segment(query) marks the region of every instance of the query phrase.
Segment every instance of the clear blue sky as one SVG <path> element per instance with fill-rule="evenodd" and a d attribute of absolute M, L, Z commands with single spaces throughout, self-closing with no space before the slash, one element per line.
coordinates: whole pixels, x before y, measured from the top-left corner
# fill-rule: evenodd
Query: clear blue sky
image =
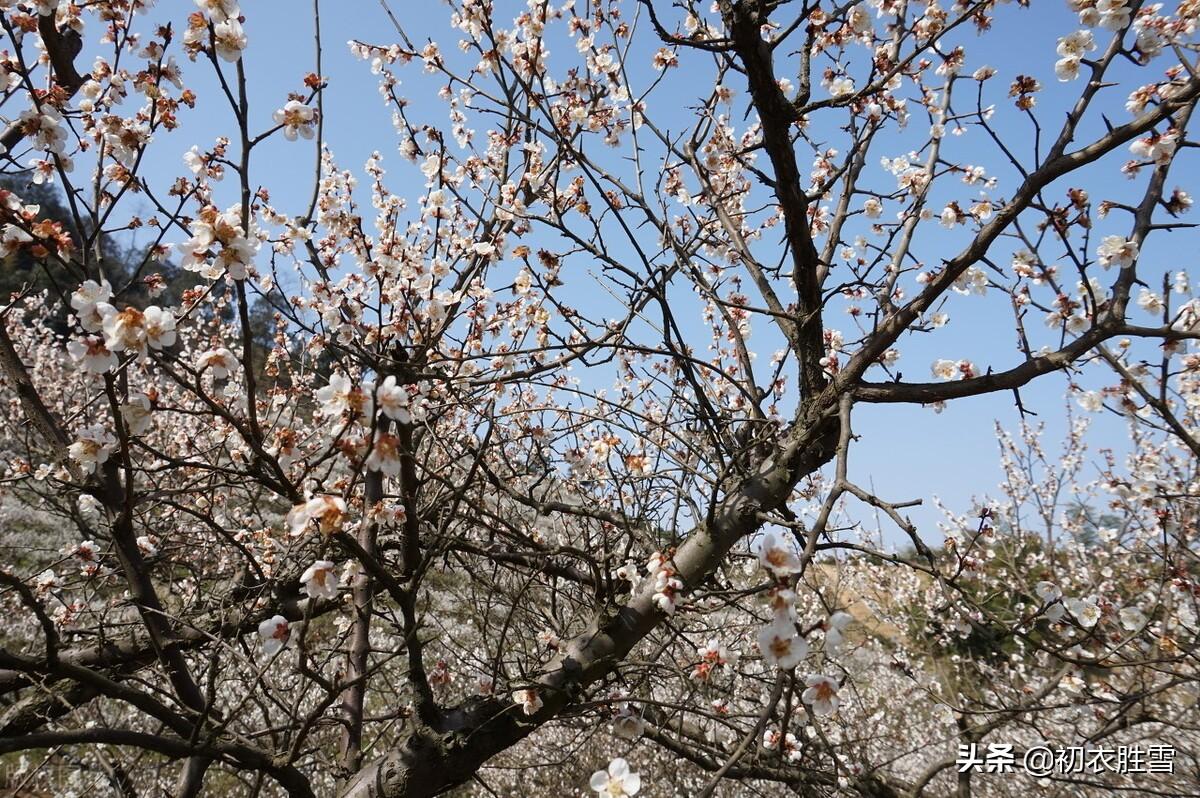
<path fill-rule="evenodd" d="M 1013 428 L 1017 419 L 1011 393 L 953 401 L 940 416 L 928 408 L 862 405 L 855 410 L 855 431 L 863 436 L 852 458 L 853 476 L 888 500 L 926 499 L 926 506 L 910 511 L 927 535 L 939 519 L 928 498 L 937 493 L 955 510 L 965 511 L 972 496 L 994 491 L 1000 475 L 994 420 Z M 368 65 L 351 57 L 346 44 L 351 38 L 388 45 L 398 39 L 377 0 L 324 0 L 322 7 L 327 142 L 343 168 L 359 169 L 373 150 L 383 153 L 393 186 L 413 185 L 413 198 L 420 190 L 419 174 L 398 155 L 388 107 L 384 105 Z M 965 74 L 986 63 L 1001 70 L 989 92 L 998 109 L 996 123 L 1009 143 L 1028 158 L 1031 148 L 1030 127 L 1013 112 L 1004 92 L 1014 74 L 1025 72 L 1039 76 L 1045 86 L 1038 103 L 1046 109 L 1077 93 L 1082 84 L 1058 84 L 1053 75 L 1055 37 L 1077 28 L 1065 3 L 1053 2 L 1025 10 L 1013 5 L 999 7 L 994 31 L 980 38 L 970 30 L 957 37 L 969 49 Z M 244 60 L 250 78 L 252 115 L 263 130 L 270 125 L 270 114 L 284 103 L 287 91 L 300 91 L 303 75 L 314 70 L 312 5 L 309 0 L 247 0 L 243 3 L 250 45 Z M 906 342 L 900 368 L 909 380 L 928 381 L 930 363 L 937 357 L 967 358 L 1000 371 L 1018 363 L 1010 314 L 1002 297 L 955 297 L 948 309 L 954 320 L 953 333 L 934 342 Z M 206 63 L 191 64 L 181 58 L 187 81 L 201 96 L 196 111 L 182 111 L 182 127 L 151 147 L 145 169 L 157 184 L 181 172 L 181 156 L 193 143 L 208 147 L 216 136 L 231 132 L 232 118 Z M 275 208 L 288 213 L 302 213 L 311 195 L 314 155 L 312 143 L 288 143 L 280 137 L 255 152 L 254 179 L 269 188 Z M 459 37 L 447 28 L 449 9 L 441 3 L 391 0 L 393 8 L 415 42 L 433 36 L 451 56 Z M 1062 432 L 1064 377 L 1052 375 L 1023 390 L 1024 404 L 1048 422 L 1051 442 Z M 430 118 L 445 120 L 444 106 L 430 94 L 434 86 L 415 65 L 402 71 L 402 91 L 417 104 L 428 99 Z M 651 107 L 651 114 L 686 125 L 687 107 L 705 89 L 683 73 L 675 89 L 658 97 L 678 97 L 679 108 Z M 1180 251 L 1178 233 L 1168 249 L 1159 244 L 1146 250 L 1142 268 L 1146 276 L 1180 268 L 1168 253 Z M 1088 186 L 1095 196 L 1109 188 L 1128 190 L 1114 169 L 1128 157 L 1123 151 L 1110 157 Z M 164 0 L 151 12 L 154 19 L 173 22 L 181 32 L 194 5 L 186 0 Z M 1125 437 L 1120 420 L 1098 418 L 1093 445 L 1122 448 Z M 964 238 L 950 233 L 926 258 L 949 256 Z M 977 161 L 1008 178 L 989 149 L 983 148 Z M 503 19 L 517 15 L 525 3 L 498 1 Z M 851 332 L 850 318 L 832 312 L 826 324 Z M 1116 92 L 1109 116 L 1119 122 L 1126 118 Z M 900 140 L 879 154 L 900 155 L 910 146 Z M 881 185 L 886 181 L 876 161 L 869 165 Z M 996 193 L 1004 196 L 1015 184 L 1007 178 Z M 1042 116 L 1045 128 L 1057 124 L 1061 116 Z M 923 135 L 927 124 L 917 117 L 914 135 Z M 952 157 L 971 163 L 970 154 L 960 149 Z M 1001 250 L 996 259 L 1006 263 L 1012 248 Z M 759 349 L 764 365 L 773 347 Z M 1057 201 L 1065 185 L 1052 190 Z M 974 133 L 973 144 L 987 143 Z M 730 84 L 741 91 L 740 78 Z M 811 159 L 801 154 L 802 168 Z"/>

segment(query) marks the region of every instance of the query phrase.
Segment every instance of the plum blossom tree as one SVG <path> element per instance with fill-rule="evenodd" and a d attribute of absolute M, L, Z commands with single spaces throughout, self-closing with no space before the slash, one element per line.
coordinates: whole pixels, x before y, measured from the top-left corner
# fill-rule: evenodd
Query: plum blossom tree
<path fill-rule="evenodd" d="M 69 773 L 74 788 L 137 794 L 418 797 L 447 793 L 619 795 L 1006 795 L 1051 787 L 1027 777 L 957 772 L 958 745 L 1171 745 L 1180 757 L 1174 772 L 1066 772 L 1067 790 L 1195 792 L 1197 670 L 1200 312 L 1187 272 L 1157 242 L 1185 240 L 1190 118 L 1199 95 L 1195 1 L 1073 0 L 1055 50 L 989 66 L 971 51 L 1002 15 L 1035 24 L 1039 10 L 984 0 L 836 3 L 765 0 L 451 0 L 454 46 L 417 42 L 404 21 L 348 46 L 391 110 L 396 156 L 373 155 L 361 170 L 339 165 L 325 124 L 321 4 L 314 0 L 315 60 L 266 112 L 251 111 L 245 51 L 270 29 L 270 12 L 229 0 L 154 5 L 148 0 L 0 0 L 7 170 L 55 178 L 74 223 L 45 219 L 14 190 L 0 191 L 0 255 L 30 258 L 55 278 L 0 297 L 0 380 L 7 558 L 0 589 L 9 622 L 0 651 L 0 755 L 13 757 L 17 789 Z M 931 432 L 945 403 L 990 392 L 1013 397 L 1023 423 L 997 432 L 1005 478 L 999 494 L 929 530 L 849 475 L 856 406 L 925 404 Z M 312 194 L 278 201 L 261 181 L 263 147 L 276 140 L 317 155 Z M 1069 381 L 1063 455 L 1049 457 L 1020 390 L 1051 373 Z M 227 109 L 227 133 L 207 147 L 173 133 L 198 101 Z M 1004 317 L 1013 348 L 972 355 L 963 319 Z M 99 242 L 138 229 L 153 236 L 142 263 L 114 270 Z M 1087 419 L 1096 413 L 1124 419 L 1128 437 L 1090 455 Z M 197 282 L 176 296 L 159 293 L 168 248 Z M 145 157 L 175 145 L 179 174 L 157 179 Z M 438 91 L 418 99 L 402 93 L 403 74 Z M 253 307 L 271 308 L 265 335 Z"/>

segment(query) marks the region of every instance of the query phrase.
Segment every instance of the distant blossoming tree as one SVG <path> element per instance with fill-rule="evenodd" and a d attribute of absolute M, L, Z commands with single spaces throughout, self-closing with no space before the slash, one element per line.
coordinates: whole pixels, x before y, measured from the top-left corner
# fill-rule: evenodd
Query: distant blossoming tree
<path fill-rule="evenodd" d="M 403 16 L 349 50 L 368 64 L 395 123 L 387 149 L 356 172 L 338 164 L 326 118 L 320 14 L 354 4 L 288 3 L 314 20 L 317 52 L 268 109 L 251 108 L 246 53 L 283 11 L 234 1 L 1 0 L 5 172 L 61 189 L 72 223 L 46 218 L 16 190 L 0 190 L 0 256 L 38 264 L 45 274 L 0 299 L 4 639 L 0 645 L 0 761 L 17 795 L 107 790 L 119 794 L 431 797 L 456 788 L 491 795 L 1031 795 L 1041 781 L 957 767 L 960 747 L 1149 747 L 1158 769 L 1083 768 L 1054 774 L 1074 789 L 1196 793 L 1200 458 L 1200 306 L 1190 287 L 1189 121 L 1200 93 L 1196 1 L 1069 0 L 1070 16 L 984 0 L 791 3 L 774 0 L 450 0 L 451 46 L 414 41 Z M 1012 397 L 1025 423 L 999 432 L 1003 491 L 936 529 L 918 529 L 897 501 L 852 480 L 856 406 L 923 404 L 933 446 L 943 403 L 988 392 Z M 1063 455 L 1048 455 L 1020 391 L 1052 372 L 1069 382 Z M 1029 27 L 1074 16 L 1052 52 L 1024 51 L 987 65 L 976 53 L 1001 17 Z M 317 158 L 311 194 L 272 194 L 267 145 Z M 100 241 L 134 232 L 152 239 L 139 263 L 113 265 Z M 212 145 L 180 141 L 198 104 L 228 123 Z M 1121 416 L 1129 436 L 1089 454 L 1088 418 Z M 146 164 L 168 150 L 179 172 L 165 181 Z M 186 291 L 163 290 L 178 267 L 192 274 Z"/>

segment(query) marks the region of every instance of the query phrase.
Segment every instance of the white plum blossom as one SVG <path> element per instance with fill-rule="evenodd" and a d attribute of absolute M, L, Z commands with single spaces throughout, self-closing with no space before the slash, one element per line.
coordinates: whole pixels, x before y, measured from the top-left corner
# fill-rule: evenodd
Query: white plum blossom
<path fill-rule="evenodd" d="M 176 327 L 177 321 L 173 311 L 155 306 L 149 306 L 143 313 L 143 326 L 145 333 L 145 340 L 151 349 L 160 350 L 174 345 L 177 338 Z"/>
<path fill-rule="evenodd" d="M 621 580 L 634 584 L 638 583 L 639 577 L 639 573 L 638 566 L 633 561 L 628 561 L 614 572 L 615 578 Z"/>
<path fill-rule="evenodd" d="M 215 25 L 213 31 L 213 41 L 217 55 L 224 60 L 231 62 L 235 62 L 239 60 L 247 46 L 247 37 L 240 22 L 234 18 L 229 18 Z"/>
<path fill-rule="evenodd" d="M 410 386 L 398 384 L 396 377 L 389 374 L 379 386 L 375 397 L 381 413 L 401 424 L 420 423 L 426 420 L 427 416 L 428 401 L 426 397 L 429 388 L 425 384 Z"/>
<path fill-rule="evenodd" d="M 1076 620 L 1084 627 L 1094 627 L 1101 617 L 1101 611 L 1095 600 L 1090 598 L 1081 599 L 1077 598 L 1069 598 L 1064 601 L 1065 607 Z"/>
<path fill-rule="evenodd" d="M 102 328 L 105 335 L 105 345 L 112 351 L 118 353 L 128 350 L 139 351 L 143 348 L 145 340 L 145 332 L 143 328 L 143 315 L 137 308 L 131 307 L 118 311 L 110 306 L 109 312 L 104 315 L 102 323 Z"/>
<path fill-rule="evenodd" d="M 1128 0 L 1097 0 L 1094 11 L 1100 16 L 1096 24 L 1109 30 L 1118 31 L 1127 27 L 1130 23 L 1132 10 Z"/>
<path fill-rule="evenodd" d="M 119 362 L 117 356 L 106 347 L 103 338 L 99 336 L 85 336 L 81 338 L 72 338 L 67 344 L 67 350 L 72 360 L 81 365 L 89 374 L 100 374 L 116 368 Z"/>
<path fill-rule="evenodd" d="M 105 463 L 116 448 L 117 441 L 113 435 L 102 426 L 91 426 L 80 430 L 77 434 L 76 439 L 68 448 L 68 453 L 71 459 L 78 463 L 86 473 L 94 473 L 97 466 Z"/>
<path fill-rule="evenodd" d="M 249 270 L 260 244 L 254 224 L 243 230 L 240 205 L 235 205 L 223 212 L 212 206 L 206 206 L 189 225 L 190 239 L 179 246 L 183 255 L 180 265 L 187 270 L 196 272 L 207 279 L 215 279 L 225 272 L 232 280 L 246 280 L 249 276 Z"/>
<path fill-rule="evenodd" d="M 606 770 L 599 770 L 593 773 L 589 782 L 589 787 L 603 798 L 619 798 L 623 796 L 634 796 L 640 791 L 641 779 L 639 774 L 631 771 L 625 759 L 619 757 L 612 760 Z"/>
<path fill-rule="evenodd" d="M 853 620 L 853 616 L 843 611 L 836 611 L 826 620 L 824 646 L 827 656 L 836 656 L 844 641 L 844 630 Z"/>
<path fill-rule="evenodd" d="M 321 405 L 321 412 L 328 418 L 339 418 L 344 415 L 351 418 L 368 418 L 373 415 L 373 400 L 374 386 L 370 383 L 355 385 L 345 374 L 335 373 L 330 376 L 327 385 L 316 391 L 315 398 Z"/>
<path fill-rule="evenodd" d="M 1119 611 L 1118 615 L 1119 621 L 1123 629 L 1127 631 L 1134 632 L 1141 630 L 1147 624 L 1147 619 L 1144 613 L 1138 607 L 1125 607 Z"/>
<path fill-rule="evenodd" d="M 273 656 L 283 649 L 287 643 L 290 636 L 290 629 L 288 621 L 281 615 L 275 615 L 259 623 L 258 633 L 262 643 L 264 653 L 269 657 Z"/>
<path fill-rule="evenodd" d="M 815 716 L 822 717 L 832 715 L 838 708 L 840 701 L 838 693 L 839 687 L 837 680 L 829 676 L 812 674 L 805 678 L 806 688 L 800 697 L 803 702 L 810 705 Z"/>
<path fill-rule="evenodd" d="M 70 735 L 100 717 L 110 726 L 156 732 L 155 701 L 218 692 L 195 749 L 218 793 L 231 768 L 256 768 L 321 792 L 352 782 L 368 792 L 381 757 L 412 750 L 444 714 L 465 769 L 427 768 L 403 755 L 396 774 L 445 795 L 490 756 L 502 765 L 483 774 L 496 794 L 629 796 L 813 789 L 831 794 L 951 789 L 956 777 L 941 761 L 964 727 L 970 742 L 1156 744 L 1187 749 L 1196 699 L 1196 441 L 1200 423 L 1200 305 L 1191 258 L 1198 83 L 1192 70 L 1200 1 L 1069 0 L 1066 15 L 943 0 L 807 3 L 660 2 L 663 17 L 576 0 L 450 3 L 441 45 L 424 38 L 426 4 L 393 4 L 421 21 L 421 43 L 366 28 L 348 47 L 370 65 L 382 115 L 288 37 L 316 5 L 198 0 L 140 17 L 155 0 L 0 0 L 10 41 L 0 54 L 12 180 L 0 188 L 0 414 L 0 527 L 10 526 L 6 646 L 24 656 L 6 703 L 33 706 L 74 661 L 120 677 L 123 695 L 102 695 L 51 724 Z M 171 768 L 108 745 L 140 794 L 170 792 Z M 991 481 L 993 450 L 954 425 L 991 403 L 1003 410 L 982 435 L 1000 444 L 1000 485 Z M 1054 782 L 1063 794 L 1137 788 L 1130 774 L 1096 772 Z M 625 758 L 662 744 L 728 771 L 716 777 L 657 753 L 634 773 Z M 185 647 L 186 669 L 154 656 L 159 630 Z M 28 788 L 41 795 L 56 772 L 35 749 Z M 247 51 L 247 34 L 278 37 L 283 59 Z M 1162 794 L 1183 793 L 1191 773 L 1147 781 Z M 1037 790 L 981 777 L 976 793 Z M 1122 727 L 1145 714 L 1154 729 Z"/>
<path fill-rule="evenodd" d="M 121 405 L 120 410 L 121 416 L 128 430 L 130 435 L 137 436 L 143 435 L 150 430 L 152 416 L 151 412 L 152 406 L 150 398 L 144 393 L 139 391 L 131 393 L 127 402 Z"/>
<path fill-rule="evenodd" d="M 78 545 L 74 552 L 75 557 L 80 561 L 82 572 L 86 574 L 94 574 L 97 570 L 100 557 L 100 548 L 93 540 L 85 540 Z"/>
<path fill-rule="evenodd" d="M 848 76 L 839 76 L 828 82 L 828 91 L 832 97 L 837 98 L 853 94 L 855 90 L 855 86 L 853 78 Z"/>
<path fill-rule="evenodd" d="M 292 536 L 300 535 L 308 529 L 310 523 L 315 522 L 320 532 L 327 534 L 340 530 L 347 517 L 347 504 L 341 497 L 322 494 L 292 508 L 287 515 L 287 522 Z"/>
<path fill-rule="evenodd" d="M 141 535 L 136 538 L 136 544 L 142 556 L 146 558 L 155 557 L 158 553 L 158 538 L 153 535 Z"/>
<path fill-rule="evenodd" d="M 199 355 L 196 362 L 196 370 L 202 373 L 206 371 L 216 380 L 226 379 L 237 371 L 240 362 L 231 350 L 222 347 L 208 350 Z"/>
<path fill-rule="evenodd" d="M 765 662 L 782 670 L 792 670 L 808 655 L 808 643 L 797 632 L 794 622 L 786 618 L 778 618 L 761 629 L 758 635 L 758 646 Z"/>
<path fill-rule="evenodd" d="M 336 566 L 332 561 L 324 560 L 317 560 L 310 565 L 301 576 L 300 580 L 307 595 L 311 598 L 335 599 L 338 593 L 339 581 L 335 571 Z"/>
<path fill-rule="evenodd" d="M 1039 581 L 1035 587 L 1035 591 L 1039 598 L 1045 603 L 1050 603 L 1056 601 L 1062 597 L 1061 589 L 1057 585 L 1052 582 L 1046 581 Z"/>
<path fill-rule="evenodd" d="M 860 3 L 852 7 L 847 15 L 847 22 L 851 29 L 856 34 L 860 35 L 869 33 L 873 30 L 874 26 L 871 15 L 864 4 Z"/>
<path fill-rule="evenodd" d="M 718 669 L 737 662 L 739 658 L 736 652 L 731 651 L 716 638 L 711 638 L 697 652 L 700 661 L 692 670 L 691 677 L 698 681 L 707 681 L 712 678 L 714 669 Z"/>
<path fill-rule="evenodd" d="M 282 126 L 286 138 L 291 141 L 295 141 L 298 135 L 306 139 L 313 138 L 315 131 L 316 110 L 296 100 L 289 100 L 282 109 L 275 111 L 273 118 L 275 123 Z"/>
<path fill-rule="evenodd" d="M 29 108 L 21 113 L 17 123 L 31 140 L 35 149 L 61 154 L 64 152 L 68 134 L 62 125 L 63 117 L 59 111 L 47 103 L 43 103 L 40 108 Z"/>
<path fill-rule="evenodd" d="M 777 578 L 784 578 L 801 570 L 801 560 L 796 551 L 794 544 L 779 539 L 773 530 L 767 530 L 755 541 L 755 552 L 762 567 Z"/>
<path fill-rule="evenodd" d="M 1151 161 L 1157 165 L 1166 165 L 1170 163 L 1178 144 L 1178 136 L 1173 131 L 1165 134 L 1155 134 L 1136 140 L 1129 145 L 1130 152 L 1139 158 Z"/>
<path fill-rule="evenodd" d="M 76 314 L 83 329 L 89 332 L 100 332 L 105 314 L 100 310 L 103 308 L 111 310 L 111 306 L 107 304 L 112 296 L 111 285 L 105 280 L 98 282 L 91 280 L 87 280 L 72 294 L 70 303 Z"/>
<path fill-rule="evenodd" d="M 673 615 L 677 607 L 681 591 L 684 586 L 682 581 L 676 574 L 674 567 L 666 557 L 660 552 L 655 552 L 648 561 L 647 568 L 654 581 L 654 590 L 653 601 L 660 611 L 668 615 Z"/>
<path fill-rule="evenodd" d="M 400 440 L 398 436 L 390 434 L 378 433 L 375 438 L 369 455 L 366 460 L 366 467 L 373 471 L 379 471 L 390 477 L 398 477 L 400 473 L 401 463 L 399 448 Z"/>
<path fill-rule="evenodd" d="M 1072 81 L 1078 78 L 1080 74 L 1081 57 L 1077 55 L 1069 55 L 1061 58 L 1055 62 L 1054 68 L 1055 74 L 1059 81 L 1064 82 Z"/>
<path fill-rule="evenodd" d="M 237 19 L 241 13 L 238 0 L 195 0 L 196 4 L 209 20 L 215 23 L 231 19 Z"/>
<path fill-rule="evenodd" d="M 512 697 L 513 701 L 521 707 L 523 713 L 527 716 L 535 715 L 543 706 L 543 701 L 536 688 L 527 688 L 514 691 Z"/>
<path fill-rule="evenodd" d="M 1165 305 L 1163 297 L 1159 294 L 1143 287 L 1140 291 L 1137 303 L 1141 309 L 1153 315 L 1161 315 L 1165 309 Z"/>
<path fill-rule="evenodd" d="M 184 153 L 183 158 L 185 164 L 192 173 L 197 176 L 204 172 L 206 167 L 206 161 L 200 151 L 199 146 L 193 145 L 190 150 Z"/>
<path fill-rule="evenodd" d="M 1078 30 L 1066 36 L 1059 38 L 1056 51 L 1060 58 L 1055 65 L 1055 71 L 1059 81 L 1066 81 L 1073 80 L 1078 77 L 1082 59 L 1086 53 L 1095 50 L 1096 46 L 1092 32 L 1088 30 Z"/>
<path fill-rule="evenodd" d="M 635 740 L 641 737 L 645 733 L 646 724 L 642 716 L 627 703 L 621 706 L 612 722 L 614 734 L 622 739 Z"/>
<path fill-rule="evenodd" d="M 943 380 L 964 379 L 972 378 L 975 373 L 973 364 L 969 361 L 965 360 L 956 361 L 944 359 L 939 359 L 932 364 L 931 371 L 933 376 Z"/>
<path fill-rule="evenodd" d="M 768 751 L 777 751 L 789 762 L 795 763 L 801 761 L 803 757 L 803 748 L 796 736 L 791 732 L 784 734 L 777 728 L 772 728 L 763 733 L 762 748 Z"/>
<path fill-rule="evenodd" d="M 24 245 L 32 242 L 33 238 L 26 230 L 15 224 L 10 223 L 4 225 L 2 232 L 0 232 L 0 256 L 6 257 L 19 249 Z"/>
<path fill-rule="evenodd" d="M 51 569 L 46 569 L 39 574 L 35 581 L 35 586 L 39 595 L 62 588 L 62 579 Z"/>
<path fill-rule="evenodd" d="M 1099 263 L 1106 269 L 1114 265 L 1123 268 L 1130 267 L 1139 255 L 1139 247 L 1136 241 L 1130 240 L 1118 235 L 1110 235 L 1103 239 L 1097 251 Z"/>
<path fill-rule="evenodd" d="M 148 349 L 159 350 L 172 346 L 176 340 L 176 320 L 172 310 L 151 306 L 142 311 L 130 306 L 119 311 L 110 308 L 103 317 L 102 328 L 106 337 L 105 344 L 110 351 L 117 353 L 128 351 L 145 355 Z"/>

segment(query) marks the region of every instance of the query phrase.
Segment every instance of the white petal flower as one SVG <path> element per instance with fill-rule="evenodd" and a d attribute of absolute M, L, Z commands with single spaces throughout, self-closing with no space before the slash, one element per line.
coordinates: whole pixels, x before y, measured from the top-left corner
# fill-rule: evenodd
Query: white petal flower
<path fill-rule="evenodd" d="M 196 4 L 210 21 L 217 22 L 222 22 L 229 19 L 237 19 L 241 13 L 237 0 L 196 0 Z"/>
<path fill-rule="evenodd" d="M 513 701 L 520 705 L 523 713 L 527 716 L 531 716 L 537 713 L 543 707 L 543 702 L 537 690 L 532 688 L 516 690 L 512 695 Z"/>
<path fill-rule="evenodd" d="M 398 436 L 390 434 L 377 434 L 369 454 L 366 460 L 366 465 L 369 470 L 382 472 L 385 476 L 398 477 L 400 473 L 401 463 L 399 448 L 400 440 Z"/>
<path fill-rule="evenodd" d="M 196 369 L 201 372 L 207 370 L 215 380 L 225 379 L 237 371 L 239 362 L 233 352 L 224 347 L 216 349 L 211 349 L 203 353 L 197 358 Z"/>
<path fill-rule="evenodd" d="M 380 411 L 390 418 L 401 424 L 407 424 L 424 420 L 424 399 L 418 392 L 416 396 L 409 391 L 409 386 L 399 385 L 395 376 L 387 376 L 380 385 L 376 394 L 376 398 Z"/>
<path fill-rule="evenodd" d="M 306 593 L 311 598 L 317 598 L 336 599 L 338 592 L 339 582 L 334 563 L 327 560 L 318 560 L 308 567 L 300 578 Z"/>
<path fill-rule="evenodd" d="M 283 108 L 276 111 L 273 116 L 274 121 L 283 127 L 285 137 L 292 141 L 296 140 L 298 135 L 306 139 L 314 138 L 315 128 L 316 110 L 296 100 L 290 100 Z"/>
<path fill-rule="evenodd" d="M 1064 601 L 1066 608 L 1081 626 L 1089 628 L 1095 626 L 1101 617 L 1101 612 L 1095 601 L 1091 599 L 1070 598 Z"/>
<path fill-rule="evenodd" d="M 129 401 L 120 407 L 121 416 L 127 427 L 130 434 L 134 436 L 144 435 L 150 429 L 151 421 L 151 401 L 144 393 L 137 392 L 130 394 Z"/>
<path fill-rule="evenodd" d="M 1146 625 L 1147 619 L 1144 613 L 1136 607 L 1126 607 L 1119 611 L 1119 618 L 1121 625 L 1125 630 L 1133 632 L 1138 631 Z"/>
<path fill-rule="evenodd" d="M 1056 584 L 1048 581 L 1039 581 L 1035 587 L 1035 591 L 1038 596 L 1043 602 L 1048 603 L 1058 600 L 1062 596 L 1062 592 Z"/>
<path fill-rule="evenodd" d="M 313 497 L 306 502 L 295 506 L 288 512 L 286 520 L 293 536 L 302 534 L 313 521 L 317 522 L 320 532 L 327 534 L 340 530 L 346 519 L 348 507 L 342 498 L 330 495 L 319 495 Z"/>
<path fill-rule="evenodd" d="M 67 344 L 67 352 L 75 362 L 80 364 L 88 372 L 94 374 L 103 373 L 115 368 L 118 364 L 118 358 L 106 347 L 102 338 L 98 336 L 86 336 L 82 338 L 72 338 Z"/>
<path fill-rule="evenodd" d="M 755 543 L 755 551 L 762 567 L 778 578 L 784 578 L 801 570 L 801 562 L 794 546 L 786 542 L 779 540 L 773 531 L 767 530 L 758 539 Z"/>
<path fill-rule="evenodd" d="M 81 325 L 89 332 L 98 332 L 101 328 L 102 316 L 98 313 L 97 306 L 108 302 L 112 296 L 111 287 L 107 281 L 96 282 L 88 279 L 72 294 L 70 303 L 79 318 Z"/>
<path fill-rule="evenodd" d="M 1136 242 L 1117 235 L 1113 235 L 1104 237 L 1097 252 L 1099 262 L 1106 270 L 1114 264 L 1121 268 L 1126 268 L 1132 265 L 1139 255 L 1139 247 Z"/>
<path fill-rule="evenodd" d="M 844 629 L 852 622 L 853 618 L 850 614 L 842 611 L 837 611 L 831 615 L 826 624 L 824 644 L 825 651 L 828 656 L 833 656 L 838 653 L 844 640 Z"/>
<path fill-rule="evenodd" d="M 805 680 L 806 687 L 801 696 L 802 701 L 811 705 L 813 713 L 820 717 L 832 715 L 838 707 L 840 700 L 838 693 L 839 685 L 835 678 L 822 675 L 808 675 Z"/>
<path fill-rule="evenodd" d="M 94 473 L 97 466 L 105 463 L 116 447 L 116 439 L 102 426 L 90 426 L 79 431 L 76 441 L 69 446 L 68 453 L 72 460 L 76 461 L 86 473 Z"/>
<path fill-rule="evenodd" d="M 1142 288 L 1137 301 L 1138 306 L 1145 311 L 1153 315 L 1161 315 L 1165 308 L 1164 300 L 1159 294 L 1146 288 Z"/>
<path fill-rule="evenodd" d="M 1079 56 L 1073 55 L 1066 56 L 1056 61 L 1054 67 L 1056 76 L 1060 82 L 1065 82 L 1072 81 L 1078 78 L 1080 73 L 1081 60 Z"/>
<path fill-rule="evenodd" d="M 247 45 L 247 37 L 240 22 L 235 18 L 225 20 L 215 25 L 213 30 L 214 44 L 218 56 L 229 62 L 236 62 L 241 56 Z"/>
<path fill-rule="evenodd" d="M 619 757 L 612 760 L 606 770 L 595 771 L 589 782 L 591 789 L 601 795 L 611 798 L 618 798 L 622 796 L 634 796 L 639 792 L 641 785 L 641 779 L 639 774 L 631 771 L 625 759 Z"/>
<path fill-rule="evenodd" d="M 778 618 L 761 629 L 758 636 L 758 645 L 764 661 L 783 670 L 792 670 L 808 655 L 808 644 L 796 631 L 795 624 L 786 618 Z"/>
<path fill-rule="evenodd" d="M 258 633 L 262 641 L 264 652 L 269 656 L 273 656 L 285 646 L 290 636 L 290 628 L 287 620 L 282 615 L 276 615 L 261 622 L 258 628 Z"/>
<path fill-rule="evenodd" d="M 373 401 L 374 385 L 368 382 L 360 386 L 354 385 L 346 375 L 336 373 L 330 376 L 328 384 L 316 392 L 315 398 L 322 406 L 321 413 L 328 418 L 339 419 L 344 415 L 353 418 L 369 419 L 373 414 Z"/>

